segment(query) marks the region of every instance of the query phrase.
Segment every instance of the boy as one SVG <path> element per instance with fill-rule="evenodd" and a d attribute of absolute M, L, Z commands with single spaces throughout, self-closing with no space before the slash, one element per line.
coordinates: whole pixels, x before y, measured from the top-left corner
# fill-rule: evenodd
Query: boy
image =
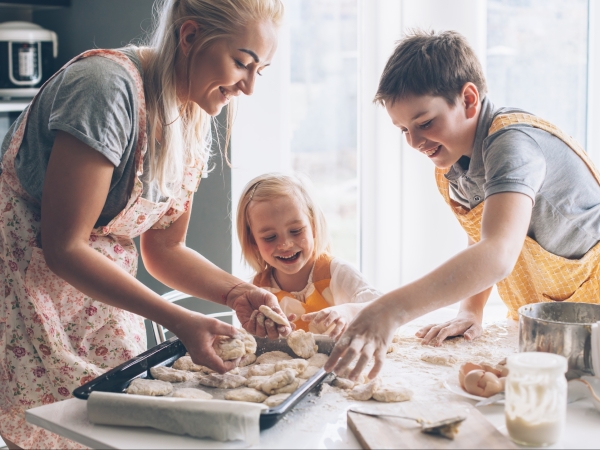
<path fill-rule="evenodd" d="M 409 144 L 435 163 L 437 186 L 469 237 L 468 248 L 420 279 L 385 295 L 365 308 L 355 319 L 339 342 L 325 368 L 341 372 L 356 356 L 360 357 L 349 378 L 355 379 L 373 355 L 376 363 L 369 376 L 374 377 L 380 370 L 388 343 L 397 327 L 430 311 L 462 300 L 458 316 L 449 322 L 421 329 L 417 334 L 426 343 L 439 346 L 449 336 L 462 335 L 471 340 L 482 334 L 482 312 L 494 283 L 512 318 L 517 318 L 517 309 L 524 304 L 548 301 L 599 302 L 600 295 L 600 203 L 600 175 L 579 145 L 551 124 L 519 109 L 495 107 L 486 96 L 487 88 L 481 65 L 464 37 L 455 32 L 431 33 L 417 31 L 401 41 L 388 61 L 381 77 L 375 101 L 385 107 L 394 125 L 402 130 Z"/>

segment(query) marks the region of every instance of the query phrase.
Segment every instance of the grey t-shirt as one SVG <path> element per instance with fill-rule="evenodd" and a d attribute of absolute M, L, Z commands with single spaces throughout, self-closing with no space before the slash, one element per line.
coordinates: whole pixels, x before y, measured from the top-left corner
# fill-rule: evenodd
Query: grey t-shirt
<path fill-rule="evenodd" d="M 550 253 L 570 259 L 579 259 L 600 240 L 600 186 L 584 162 L 562 141 L 546 131 L 523 124 L 510 125 L 488 137 L 488 131 L 495 116 L 507 113 L 524 111 L 513 108 L 495 108 L 489 99 L 485 98 L 482 103 L 471 159 L 464 157 L 452 166 L 446 177 L 449 181 L 451 197 L 471 210 L 490 195 L 503 192 L 517 192 L 529 196 L 534 202 L 528 235 Z"/>
<path fill-rule="evenodd" d="M 106 202 L 96 225 L 105 225 L 124 208 L 130 195 L 135 169 L 135 151 L 137 143 L 139 121 L 136 85 L 133 79 L 123 66 L 104 57 L 92 56 L 75 62 L 61 72 L 42 90 L 31 108 L 23 141 L 15 160 L 15 167 L 18 178 L 26 192 L 40 204 L 46 170 L 57 130 L 67 132 L 102 154 L 115 166 Z M 142 179 L 144 186 L 143 197 L 155 202 L 165 200 L 161 196 L 156 183 L 149 183 L 147 179 L 149 172 L 145 157 Z M 3 142 L 1 152 L 3 156 L 7 149 L 11 138 L 24 117 L 24 111 L 9 130 Z M 131 48 L 118 49 L 131 60 L 143 76 L 142 66 L 135 50 Z"/>

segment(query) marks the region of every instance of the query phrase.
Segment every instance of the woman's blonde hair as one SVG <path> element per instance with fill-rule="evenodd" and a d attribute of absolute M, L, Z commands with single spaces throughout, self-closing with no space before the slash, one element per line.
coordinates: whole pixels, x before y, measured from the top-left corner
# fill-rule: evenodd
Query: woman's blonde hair
<path fill-rule="evenodd" d="M 248 264 L 258 273 L 268 269 L 269 265 L 265 262 L 260 253 L 251 231 L 248 216 L 248 208 L 251 202 L 264 202 L 283 197 L 295 197 L 300 201 L 312 225 L 314 238 L 314 252 L 316 257 L 331 251 L 330 239 L 324 214 L 314 199 L 307 184 L 295 176 L 276 173 L 267 173 L 259 176 L 250 181 L 245 187 L 238 204 L 236 221 L 238 238 L 240 243 L 243 257 Z"/>
<path fill-rule="evenodd" d="M 187 57 L 188 65 L 188 80 L 191 79 L 191 67 L 189 63 L 195 55 L 215 41 L 235 34 L 249 23 L 269 20 L 278 27 L 282 19 L 284 9 L 281 0 L 157 0 L 154 6 L 154 28 L 148 44 L 152 49 L 144 75 L 144 87 L 149 126 L 148 145 L 151 178 L 157 181 L 163 195 L 171 195 L 176 193 L 181 183 L 185 165 L 205 166 L 210 155 L 211 131 L 211 117 L 196 104 L 190 101 L 178 108 L 176 89 L 175 64 L 179 45 L 179 33 L 181 25 L 188 20 L 194 20 L 199 26 L 199 35 Z M 228 108 L 225 147 L 225 155 L 230 136 L 235 107 L 233 98 Z M 160 149 L 156 144 L 156 133 L 162 131 Z"/>

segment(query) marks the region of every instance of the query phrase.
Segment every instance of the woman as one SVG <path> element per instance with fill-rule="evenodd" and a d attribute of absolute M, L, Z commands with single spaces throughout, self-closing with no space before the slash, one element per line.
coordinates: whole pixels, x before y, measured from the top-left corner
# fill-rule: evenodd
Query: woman
<path fill-rule="evenodd" d="M 143 317 L 160 323 L 180 337 L 195 362 L 223 372 L 232 368 L 233 362 L 223 362 L 211 348 L 215 335 L 235 335 L 234 327 L 169 303 L 136 280 L 137 251 L 131 239 L 139 234 L 144 265 L 153 276 L 172 288 L 234 308 L 244 328 L 257 335 L 273 337 L 291 332 L 290 327 L 276 329 L 271 320 L 260 326 L 255 319 L 257 307 L 264 303 L 281 313 L 274 296 L 224 272 L 185 245 L 191 201 L 209 157 L 210 116 L 214 116 L 238 94 L 252 95 L 255 78 L 273 59 L 283 7 L 280 0 L 165 0 L 157 17 L 157 25 L 150 47 L 89 51 L 72 60 L 48 82 L 9 131 L 2 148 L 2 173 L 0 177 L 0 267 L 5 277 L 3 302 L 0 306 L 0 434 L 10 447 L 66 448 L 77 444 L 25 423 L 24 410 L 70 397 L 70 391 L 146 349 Z"/>

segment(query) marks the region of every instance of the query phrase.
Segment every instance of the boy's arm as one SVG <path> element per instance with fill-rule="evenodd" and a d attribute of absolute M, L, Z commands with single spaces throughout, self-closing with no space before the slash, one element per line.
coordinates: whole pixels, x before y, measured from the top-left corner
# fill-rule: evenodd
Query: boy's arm
<path fill-rule="evenodd" d="M 370 360 L 375 356 L 375 363 L 369 375 L 373 379 L 381 369 L 388 345 L 396 328 L 431 311 L 473 296 L 486 290 L 511 273 L 521 251 L 529 226 L 533 204 L 531 198 L 523 194 L 511 192 L 493 194 L 485 200 L 480 241 L 464 250 L 436 269 L 418 280 L 393 291 L 370 303 L 358 314 L 339 341 L 324 368 L 328 371 L 342 371 L 358 358 L 349 378 L 356 380 Z"/>
<path fill-rule="evenodd" d="M 483 291 L 462 301 L 457 316 L 451 320 L 441 324 L 432 324 L 422 328 L 415 335 L 422 339 L 422 345 L 430 344 L 436 346 L 440 346 L 445 339 L 449 337 L 463 335 L 465 339 L 470 340 L 478 338 L 483 332 L 482 324 L 483 310 L 493 288 L 493 286 Z M 468 237 L 468 246 L 474 245 L 475 241 Z"/>

